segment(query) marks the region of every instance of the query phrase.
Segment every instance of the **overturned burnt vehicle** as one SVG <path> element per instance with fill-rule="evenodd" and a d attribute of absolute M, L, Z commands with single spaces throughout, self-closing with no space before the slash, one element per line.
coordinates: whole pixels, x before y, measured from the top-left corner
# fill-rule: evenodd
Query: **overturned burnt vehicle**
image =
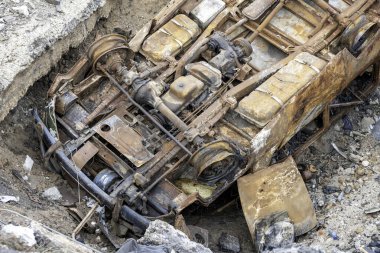
<path fill-rule="evenodd" d="M 125 231 L 141 234 L 148 225 L 150 220 L 177 214 L 193 203 L 207 206 L 237 180 L 242 205 L 250 231 L 255 238 L 255 227 L 266 215 L 285 210 L 294 223 L 297 235 L 307 232 L 316 225 L 315 212 L 292 156 L 300 153 L 324 132 L 333 121 L 342 116 L 345 110 L 359 103 L 374 90 L 379 83 L 380 31 L 380 2 L 375 0 L 271 0 L 253 1 L 235 0 L 174 0 L 132 38 L 111 34 L 96 39 L 68 73 L 58 75 L 52 84 L 48 93 L 50 101 L 42 118 L 34 111 L 36 126 L 43 147 L 46 166 L 71 178 L 103 206 L 115 225 L 126 227 Z M 311 121 L 317 121 L 319 126 L 308 138 L 283 159 L 273 159 L 274 155 Z M 372 74 L 372 82 L 351 84 L 354 79 L 366 73 Z"/>

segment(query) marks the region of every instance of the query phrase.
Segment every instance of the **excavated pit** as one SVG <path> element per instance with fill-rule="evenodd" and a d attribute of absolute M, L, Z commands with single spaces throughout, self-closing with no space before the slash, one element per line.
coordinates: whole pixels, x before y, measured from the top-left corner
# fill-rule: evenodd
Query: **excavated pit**
<path fill-rule="evenodd" d="M 99 12 L 79 24 L 64 40 L 59 40 L 29 66 L 13 79 L 12 88 L 6 91 L 3 95 L 0 117 L 5 119 L 0 123 L 0 195 L 20 196 L 19 202 L 0 205 L 1 209 L 7 209 L 18 212 L 38 221 L 70 237 L 78 223 L 66 210 L 82 194 L 75 185 L 71 185 L 58 175 L 44 169 L 39 144 L 30 115 L 30 109 L 35 108 L 42 111 L 46 105 L 46 93 L 56 74 L 67 72 L 99 34 L 103 35 L 114 32 L 126 35 L 133 34 L 156 13 L 167 4 L 168 0 L 152 1 L 111 1 L 106 2 Z M 378 143 L 369 134 L 352 137 L 343 130 L 343 123 L 339 122 L 325 135 L 333 138 L 341 147 L 357 145 L 355 152 L 363 154 L 373 167 L 363 174 L 356 171 L 364 166 L 356 166 L 345 160 L 330 148 L 330 139 L 318 141 L 316 145 L 308 149 L 297 161 L 304 165 L 314 165 L 318 168 L 317 176 L 307 183 L 313 201 L 317 207 L 318 228 L 299 238 L 298 242 L 325 248 L 327 252 L 338 250 L 352 252 L 360 246 L 371 242 L 379 229 L 378 215 L 365 215 L 364 210 L 370 207 L 373 199 L 379 200 L 379 168 L 380 160 L 376 153 L 380 151 Z M 220 252 L 219 239 L 223 231 L 239 238 L 241 252 L 253 252 L 253 247 L 238 196 L 236 183 L 208 208 L 193 205 L 183 213 L 188 225 L 198 226 L 208 230 L 208 246 L 214 252 Z M 355 131 L 360 132 L 363 127 L 363 119 L 370 118 L 374 121 L 380 116 L 379 102 L 380 93 L 376 92 L 371 98 L 348 114 Z M 114 248 L 100 232 L 90 233 L 85 231 L 80 234 L 79 240 L 98 250 L 105 252 L 114 252 Z M 344 178 L 345 186 L 353 184 L 352 191 L 347 191 L 347 200 L 338 200 L 339 196 L 321 193 L 324 187 L 341 183 L 339 178 Z M 13 170 L 22 170 L 26 155 L 33 159 L 34 163 L 29 179 L 32 186 L 28 187 L 14 175 Z M 56 185 L 64 196 L 65 202 L 59 204 L 41 197 L 42 192 Z M 340 236 L 340 240 L 332 239 L 331 230 Z M 42 243 L 37 247 L 37 251 L 44 251 L 46 246 Z M 359 186 L 355 185 L 354 180 L 362 179 Z M 324 204 L 319 203 L 320 197 L 324 200 Z M 198 242 L 203 243 L 203 238 L 199 238 Z M 352 168 L 353 173 L 345 171 Z M 319 161 L 325 161 L 322 167 Z M 346 227 L 352 221 L 352 227 Z M 339 213 L 347 217 L 342 218 Z"/>

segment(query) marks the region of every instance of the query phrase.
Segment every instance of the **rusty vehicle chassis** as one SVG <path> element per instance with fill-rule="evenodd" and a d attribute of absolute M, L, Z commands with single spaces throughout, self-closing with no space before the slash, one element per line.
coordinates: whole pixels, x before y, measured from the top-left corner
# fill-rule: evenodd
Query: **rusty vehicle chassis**
<path fill-rule="evenodd" d="M 57 76 L 48 93 L 53 105 L 46 110 L 43 121 L 35 110 L 33 114 L 46 165 L 57 172 L 67 175 L 76 182 L 101 205 L 112 211 L 114 221 L 121 218 L 130 224 L 129 229 L 138 234 L 146 229 L 151 218 L 176 215 L 194 202 L 207 206 L 240 177 L 247 173 L 254 173 L 270 166 L 274 153 L 280 149 L 298 132 L 315 118 L 321 118 L 324 125 L 294 152 L 293 156 L 300 154 L 349 108 L 359 103 L 379 85 L 380 35 L 379 1 L 371 0 L 343 1 L 349 6 L 342 11 L 322 0 L 306 1 L 262 1 L 270 3 L 257 20 L 242 14 L 240 9 L 248 13 L 250 1 L 228 1 L 219 12 L 181 53 L 158 60 L 156 54 L 150 54 L 147 48 L 149 37 L 161 31 L 165 24 L 173 22 L 182 28 L 181 19 L 172 18 L 178 13 L 189 14 L 196 4 L 189 1 L 178 0 L 172 2 L 128 42 L 120 35 L 111 35 L 98 39 L 67 74 Z M 264 84 L 286 67 L 300 62 L 318 74 L 281 104 L 281 108 L 263 125 L 249 126 L 247 112 L 254 104 L 244 107 L 242 100 L 250 102 L 248 98 Z M 206 99 L 200 102 L 201 109 L 192 108 L 189 113 L 184 109 L 195 103 L 194 97 L 177 107 L 169 103 L 170 89 L 165 84 L 165 100 L 158 97 L 154 90 L 158 83 L 170 83 L 183 77 L 188 70 L 188 65 L 201 58 L 205 59 L 221 71 L 223 78 L 222 85 Z M 293 13 L 301 10 L 309 15 L 303 17 L 315 26 L 304 42 L 274 27 L 273 21 L 283 8 Z M 105 80 L 110 94 L 92 110 L 83 113 L 79 109 L 73 113 L 86 115 L 81 119 L 68 120 L 67 114 L 78 97 L 91 91 L 101 80 Z M 251 60 L 251 51 L 246 42 L 253 43 L 257 38 L 264 39 L 281 50 L 287 56 L 260 70 Z M 345 90 L 353 80 L 371 68 L 373 80 L 354 100 L 339 104 L 332 104 L 335 98 Z M 221 41 L 239 29 L 243 30 L 233 44 L 228 44 L 226 51 L 235 50 L 234 68 L 225 70 L 212 49 L 214 44 Z M 363 39 L 358 46 L 345 34 L 353 31 L 363 15 L 372 26 L 361 34 Z M 102 177 L 109 174 L 91 170 L 87 164 L 96 156 L 114 173 L 112 184 Z M 140 129 L 155 129 L 148 133 L 156 137 L 146 145 L 137 132 L 131 128 L 136 126 Z M 131 70 L 136 57 L 149 66 L 136 73 Z M 300 53 L 317 60 L 322 67 L 316 68 L 300 58 Z M 195 168 L 195 174 L 190 181 L 177 180 L 180 174 L 192 173 L 188 167 Z M 189 185 L 199 187 L 197 191 L 184 193 Z M 223 136 L 222 125 L 235 134 Z M 127 110 L 132 116 L 126 121 L 123 117 Z M 223 176 L 214 178 L 210 171 L 215 171 Z M 233 124 L 236 117 L 244 125 Z M 102 184 L 94 181 L 107 183 L 107 189 L 102 188 Z M 336 48 L 335 52 L 330 51 L 330 47 Z"/>

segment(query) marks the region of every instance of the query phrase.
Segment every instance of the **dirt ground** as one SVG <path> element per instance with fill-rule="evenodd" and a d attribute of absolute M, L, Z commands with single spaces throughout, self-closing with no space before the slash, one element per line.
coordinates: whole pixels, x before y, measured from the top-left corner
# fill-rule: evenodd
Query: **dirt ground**
<path fill-rule="evenodd" d="M 312 231 L 296 240 L 299 244 L 319 246 L 327 252 L 359 252 L 371 242 L 378 240 L 380 225 L 379 212 L 366 214 L 380 205 L 380 142 L 375 139 L 370 129 L 380 116 L 380 91 L 347 114 L 352 126 L 352 130 L 346 130 L 341 120 L 329 130 L 325 136 L 303 154 L 297 161 L 301 168 L 314 166 L 306 183 L 316 208 L 319 225 Z M 35 107 L 41 110 L 45 105 L 45 94 L 55 74 L 67 71 L 78 58 L 80 54 L 94 39 L 96 35 L 110 33 L 116 28 L 118 32 L 123 31 L 127 34 L 129 30 L 135 31 L 161 9 L 169 1 L 165 0 L 153 1 L 149 0 L 135 1 L 121 1 L 121 7 L 112 13 L 110 18 L 99 22 L 97 30 L 93 32 L 79 48 L 70 50 L 51 73 L 37 82 L 0 125 L 0 195 L 20 196 L 19 202 L 6 204 L 0 203 L 0 222 L 2 209 L 9 209 L 21 213 L 69 236 L 78 223 L 68 213 L 64 203 L 51 202 L 40 196 L 45 189 L 55 186 L 65 190 L 66 195 L 77 198 L 77 189 L 68 187 L 68 183 L 58 175 L 44 169 L 40 153 L 38 140 L 35 135 L 30 110 Z M 239 238 L 242 252 L 252 252 L 252 244 L 239 202 L 236 189 L 232 189 L 226 199 L 236 200 L 232 205 L 220 212 L 216 210 L 226 203 L 222 201 L 207 209 L 195 207 L 185 213 L 185 218 L 189 225 L 194 225 L 209 229 L 209 247 L 214 253 L 219 251 L 217 243 L 221 233 L 226 232 Z M 24 183 L 14 175 L 13 170 L 23 173 L 23 164 L 27 154 L 35 161 L 29 177 L 30 187 L 26 187 Z M 112 248 L 104 238 L 84 233 L 83 238 L 84 242 L 97 249 L 112 252 Z M 334 142 L 347 158 L 342 157 L 332 146 Z"/>

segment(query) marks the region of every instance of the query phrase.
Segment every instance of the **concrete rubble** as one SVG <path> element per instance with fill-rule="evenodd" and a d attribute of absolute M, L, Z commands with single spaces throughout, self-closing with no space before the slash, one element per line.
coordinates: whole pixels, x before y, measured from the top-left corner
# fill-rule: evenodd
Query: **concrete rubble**
<path fill-rule="evenodd" d="M 178 230 L 169 224 L 160 220 L 156 220 L 151 222 L 143 237 L 138 240 L 138 243 L 144 245 L 160 245 L 172 249 L 176 252 L 183 253 L 212 253 L 212 251 L 201 244 L 192 241 L 182 232 Z"/>
<path fill-rule="evenodd" d="M 0 209 L 0 215 L 2 223 L 0 223 L 0 252 L 14 252 L 11 250 L 19 250 L 16 252 L 40 252 L 49 249 L 55 249 L 55 252 L 67 252 L 90 253 L 99 253 L 100 251 L 92 248 L 88 245 L 83 244 L 65 235 L 30 218 L 23 216 L 16 212 L 5 209 Z"/>
<path fill-rule="evenodd" d="M 0 196 L 0 202 L 4 203 L 11 202 L 17 202 L 19 201 L 19 197 L 11 196 Z"/>
<path fill-rule="evenodd" d="M 42 194 L 42 198 L 43 197 L 51 201 L 58 201 L 62 199 L 62 196 L 60 192 L 56 186 L 49 188 L 45 190 Z"/>
<path fill-rule="evenodd" d="M 16 226 L 11 224 L 7 224 L 2 227 L 0 233 L 3 241 L 4 240 L 8 240 L 13 241 L 14 245 L 17 245 L 16 249 L 25 249 L 33 247 L 36 243 L 37 243 L 34 235 L 34 231 L 31 228 L 22 226 Z"/>

